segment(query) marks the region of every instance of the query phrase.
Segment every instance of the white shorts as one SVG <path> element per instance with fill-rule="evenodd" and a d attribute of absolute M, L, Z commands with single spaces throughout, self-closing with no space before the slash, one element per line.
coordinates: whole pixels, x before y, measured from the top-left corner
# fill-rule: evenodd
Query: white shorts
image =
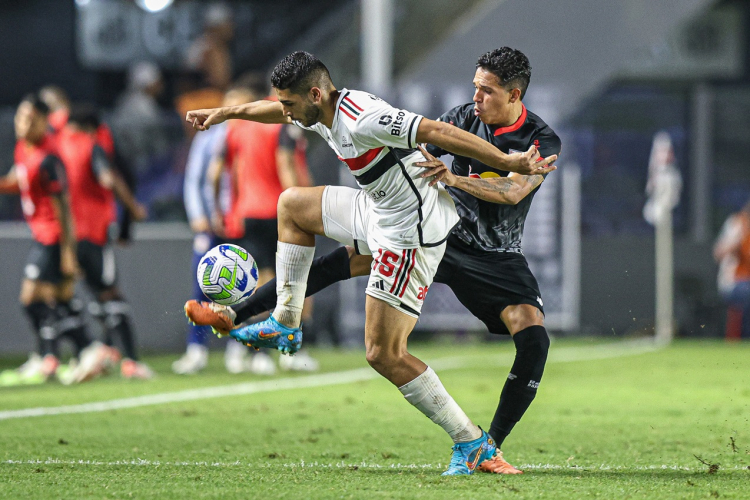
<path fill-rule="evenodd" d="M 424 300 L 446 248 L 446 243 L 433 247 L 396 248 L 380 235 L 376 224 L 371 221 L 370 199 L 363 190 L 337 186 L 325 186 L 322 199 L 322 217 L 325 235 L 345 245 L 353 246 L 358 254 L 374 256 L 366 293 L 385 302 L 412 317 L 418 317 Z"/>

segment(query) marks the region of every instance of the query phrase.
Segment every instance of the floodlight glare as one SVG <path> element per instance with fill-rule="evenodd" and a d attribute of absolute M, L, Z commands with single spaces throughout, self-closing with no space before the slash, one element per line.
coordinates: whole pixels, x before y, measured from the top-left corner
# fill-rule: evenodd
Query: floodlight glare
<path fill-rule="evenodd" d="M 137 5 L 148 12 L 158 12 L 165 9 L 170 6 L 173 2 L 173 0 L 136 0 Z"/>

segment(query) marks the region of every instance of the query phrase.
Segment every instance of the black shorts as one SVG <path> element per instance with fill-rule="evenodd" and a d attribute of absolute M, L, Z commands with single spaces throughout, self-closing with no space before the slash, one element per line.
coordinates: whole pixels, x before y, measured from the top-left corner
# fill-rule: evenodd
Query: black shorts
<path fill-rule="evenodd" d="M 85 282 L 95 294 L 115 286 L 117 277 L 116 270 L 114 250 L 111 244 L 99 245 L 85 240 L 77 242 L 77 258 L 81 269 L 83 273 Z"/>
<path fill-rule="evenodd" d="M 57 284 L 63 281 L 64 277 L 61 270 L 61 252 L 59 244 L 45 245 L 36 241 L 33 241 L 24 270 L 24 278 L 31 280 Z"/>
<path fill-rule="evenodd" d="M 525 304 L 533 305 L 543 313 L 543 303 L 537 282 L 528 266 L 526 259 L 522 254 L 506 252 L 488 252 L 471 248 L 452 235 L 448 240 L 445 253 L 433 281 L 447 284 L 452 290 L 458 299 L 472 314 L 485 323 L 490 333 L 501 334 L 511 334 L 499 317 L 501 313 L 507 306 Z"/>
<path fill-rule="evenodd" d="M 277 219 L 244 219 L 245 233 L 243 237 L 229 242 L 240 246 L 246 250 L 252 255 L 260 269 L 269 268 L 275 271 L 275 258 L 278 236 L 277 224 Z"/>

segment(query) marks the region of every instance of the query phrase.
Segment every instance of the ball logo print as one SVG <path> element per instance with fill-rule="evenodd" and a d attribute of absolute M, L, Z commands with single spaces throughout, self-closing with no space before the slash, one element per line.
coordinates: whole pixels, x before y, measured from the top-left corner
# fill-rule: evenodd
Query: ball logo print
<path fill-rule="evenodd" d="M 233 305 L 240 302 L 252 294 L 257 284 L 258 276 L 258 269 L 254 258 L 244 249 L 236 245 L 228 244 L 222 244 L 211 249 L 202 257 L 197 272 L 197 278 L 201 289 L 205 296 L 214 302 L 224 305 Z"/>

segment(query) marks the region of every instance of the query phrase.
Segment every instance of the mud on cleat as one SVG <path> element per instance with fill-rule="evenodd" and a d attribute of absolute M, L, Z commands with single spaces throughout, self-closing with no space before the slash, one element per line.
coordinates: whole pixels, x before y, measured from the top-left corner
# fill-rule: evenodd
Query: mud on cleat
<path fill-rule="evenodd" d="M 475 440 L 467 442 L 457 443 L 452 448 L 453 451 L 451 461 L 448 468 L 442 475 L 471 475 L 477 467 L 485 461 L 490 459 L 495 455 L 496 447 L 494 440 L 484 431 L 482 431 L 482 436 Z"/>
<path fill-rule="evenodd" d="M 184 307 L 185 315 L 192 324 L 199 326 L 210 326 L 216 335 L 221 336 L 229 335 L 229 331 L 235 328 L 234 321 L 236 314 L 229 306 L 225 306 L 210 302 L 200 302 L 195 300 L 191 300 L 186 302 Z"/>
<path fill-rule="evenodd" d="M 271 315 L 269 318 L 264 321 L 232 330 L 228 333 L 231 337 L 244 344 L 257 349 L 264 348 L 277 349 L 283 354 L 293 355 L 300 349 L 302 341 L 302 330 L 299 328 L 292 328 L 282 325 Z"/>

